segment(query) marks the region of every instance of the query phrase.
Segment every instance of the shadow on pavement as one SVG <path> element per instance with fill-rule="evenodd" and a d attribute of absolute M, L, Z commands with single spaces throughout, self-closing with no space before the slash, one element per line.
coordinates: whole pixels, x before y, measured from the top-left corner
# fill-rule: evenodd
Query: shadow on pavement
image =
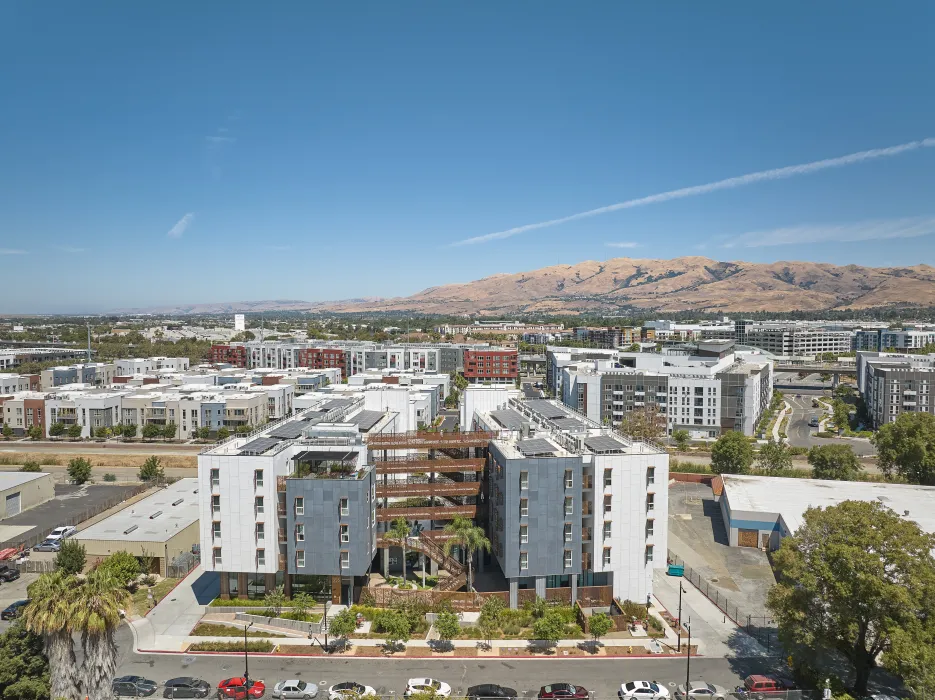
<path fill-rule="evenodd" d="M 219 596 L 220 592 L 219 580 L 219 576 L 217 572 L 204 572 L 192 585 L 192 591 L 199 605 L 206 605 Z"/>

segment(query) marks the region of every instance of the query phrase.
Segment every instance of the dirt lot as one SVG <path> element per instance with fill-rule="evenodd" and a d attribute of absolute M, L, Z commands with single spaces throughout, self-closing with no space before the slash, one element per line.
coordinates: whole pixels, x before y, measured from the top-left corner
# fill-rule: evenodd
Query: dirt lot
<path fill-rule="evenodd" d="M 71 459 L 77 457 L 83 457 L 90 460 L 93 466 L 139 468 L 152 455 L 144 454 L 126 454 L 115 450 L 111 453 L 101 454 L 77 450 L 73 452 L 20 452 L 4 449 L 0 453 L 0 465 L 19 467 L 26 461 L 36 462 L 41 466 L 66 466 Z M 165 455 L 154 451 L 164 468 L 197 468 L 197 455 Z"/>
<path fill-rule="evenodd" d="M 730 600 L 734 604 L 751 613 L 764 609 L 767 592 L 776 581 L 765 553 L 757 549 L 728 546 L 725 527 L 720 509 L 709 486 L 690 483 L 672 483 L 669 489 L 669 522 L 668 547 Z"/>

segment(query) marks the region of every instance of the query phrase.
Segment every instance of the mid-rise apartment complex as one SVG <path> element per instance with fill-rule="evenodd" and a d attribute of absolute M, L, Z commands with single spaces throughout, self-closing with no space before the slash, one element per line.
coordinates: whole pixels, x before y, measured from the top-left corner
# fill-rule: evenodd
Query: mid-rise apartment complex
<path fill-rule="evenodd" d="M 790 357 L 795 356 L 814 356 L 823 353 L 848 353 L 854 348 L 855 332 L 852 330 L 834 330 L 797 322 L 738 322 L 742 328 L 740 332 L 735 331 L 736 342 L 759 348 L 778 356 Z"/>
<path fill-rule="evenodd" d="M 858 387 L 862 396 L 874 430 L 889 422 L 894 422 L 902 412 L 920 412 L 935 413 L 935 355 L 918 355 L 871 352 L 857 352 L 857 369 Z"/>
<path fill-rule="evenodd" d="M 882 352 L 891 351 L 904 351 L 919 350 L 935 343 L 935 330 L 929 329 L 861 329 L 855 333 L 855 350 Z"/>

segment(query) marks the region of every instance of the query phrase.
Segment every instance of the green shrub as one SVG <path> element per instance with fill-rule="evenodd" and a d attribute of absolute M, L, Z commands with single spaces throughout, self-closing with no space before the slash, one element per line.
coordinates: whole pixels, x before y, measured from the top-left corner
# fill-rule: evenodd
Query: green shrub
<path fill-rule="evenodd" d="M 236 637 L 243 638 L 244 631 L 242 626 L 231 626 L 220 624 L 202 622 L 197 624 L 189 636 L 215 637 Z M 247 636 L 255 638 L 270 638 L 282 635 L 260 631 L 248 630 Z"/>
<path fill-rule="evenodd" d="M 208 607 L 238 607 L 261 608 L 267 608 L 267 603 L 262 599 L 227 599 L 217 598 L 210 602 Z M 287 600 L 283 603 L 283 607 L 292 607 L 292 600 Z"/>
<path fill-rule="evenodd" d="M 244 652 L 244 644 L 242 640 L 238 642 L 200 642 L 189 646 L 188 651 L 229 652 Z M 268 641 L 251 641 L 246 644 L 246 650 L 255 653 L 269 653 L 273 651 L 274 645 Z"/>
<path fill-rule="evenodd" d="M 622 612 L 622 614 L 628 618 L 636 618 L 641 620 L 646 618 L 648 614 L 647 606 L 628 600 L 623 601 L 618 601 L 618 604 Z"/>
<path fill-rule="evenodd" d="M 827 431 L 820 431 L 816 433 L 817 437 L 826 438 L 831 438 L 836 437 L 836 433 L 831 432 Z"/>
<path fill-rule="evenodd" d="M 521 630 L 521 627 L 517 625 L 512 623 L 508 623 L 503 625 L 501 629 L 504 635 L 511 636 L 518 636 Z"/>
<path fill-rule="evenodd" d="M 106 482 L 116 482 L 117 479 L 115 474 L 111 473 L 106 473 L 103 477 L 103 481 Z"/>
<path fill-rule="evenodd" d="M 802 456 L 807 455 L 808 451 L 808 447 L 800 446 L 793 446 L 788 448 L 790 455 L 795 456 Z"/>
<path fill-rule="evenodd" d="M 369 605 L 353 604 L 350 609 L 354 615 L 361 614 L 365 620 L 373 622 L 381 610 Z"/>
<path fill-rule="evenodd" d="M 40 472 L 41 468 L 38 462 L 33 460 L 24 460 L 22 466 L 20 470 L 22 472 Z"/>

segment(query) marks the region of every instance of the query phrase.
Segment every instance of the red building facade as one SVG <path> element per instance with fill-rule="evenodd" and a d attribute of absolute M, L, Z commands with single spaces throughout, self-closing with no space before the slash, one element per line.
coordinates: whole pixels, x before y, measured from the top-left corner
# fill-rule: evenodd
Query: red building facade
<path fill-rule="evenodd" d="M 242 346 L 220 345 L 212 345 L 209 356 L 211 362 L 216 363 L 227 363 L 239 368 L 246 368 L 248 359 L 247 347 Z"/>
<path fill-rule="evenodd" d="M 297 360 L 298 366 L 314 369 L 337 368 L 341 369 L 341 375 L 342 381 L 346 376 L 346 361 L 344 349 L 336 348 L 309 348 L 298 351 Z"/>
<path fill-rule="evenodd" d="M 464 369 L 463 376 L 471 383 L 506 383 L 515 382 L 518 377 L 518 352 L 514 349 L 494 349 L 489 350 L 464 350 Z"/>

